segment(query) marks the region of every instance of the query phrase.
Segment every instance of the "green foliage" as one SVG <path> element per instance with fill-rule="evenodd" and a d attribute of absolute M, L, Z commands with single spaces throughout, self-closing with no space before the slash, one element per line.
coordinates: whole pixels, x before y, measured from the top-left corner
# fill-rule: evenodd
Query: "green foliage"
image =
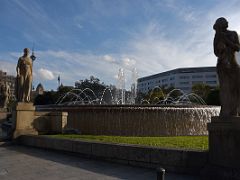
<path fill-rule="evenodd" d="M 207 150 L 208 148 L 208 136 L 183 136 L 163 137 L 135 137 L 115 136 L 105 136 L 85 135 L 65 135 L 59 134 L 61 135 L 50 135 L 50 137 L 61 138 L 80 139 L 92 141 L 107 142 L 114 143 L 135 144 L 149 146 L 161 147 L 168 148 L 177 148 L 186 149 L 203 150 Z"/>
<path fill-rule="evenodd" d="M 219 87 L 210 87 L 209 85 L 205 84 L 194 84 L 192 88 L 192 92 L 196 94 L 202 98 L 206 103 L 208 105 L 220 105 L 220 101 L 219 92 L 220 91 Z"/>
<path fill-rule="evenodd" d="M 58 91 L 48 91 L 43 93 L 45 94 L 41 95 L 38 95 L 34 100 L 34 104 L 36 105 L 40 105 L 55 104 L 59 98 L 63 96 L 66 93 L 73 89 L 73 87 L 67 86 L 63 86 L 61 85 L 58 89 Z"/>
<path fill-rule="evenodd" d="M 82 98 L 83 98 L 87 95 L 90 99 L 95 100 L 96 98 L 100 100 L 102 97 L 103 99 L 103 103 L 111 104 L 112 102 L 112 96 L 114 97 L 115 92 L 116 94 L 116 90 L 115 86 L 110 85 L 110 86 L 105 85 L 104 83 L 100 81 L 101 80 L 93 76 L 89 76 L 91 77 L 89 79 L 81 80 L 75 83 L 75 88 L 78 89 L 85 90 L 83 89 L 90 89 L 93 91 L 88 91 L 86 90 L 84 93 L 86 94 L 82 94 Z M 111 89 L 111 93 L 110 91 L 109 89 Z M 107 90 L 105 89 L 110 88 Z M 103 93 L 104 91 L 104 95 Z"/>
<path fill-rule="evenodd" d="M 151 104 L 156 104 L 160 102 L 160 101 L 165 99 L 169 93 L 169 99 L 175 99 L 183 94 L 179 91 L 172 91 L 176 88 L 172 87 L 167 88 L 164 86 L 161 87 L 156 87 L 152 90 L 150 90 L 147 94 L 141 93 L 139 92 L 137 95 L 137 103 L 140 104 L 143 99 L 150 103 Z M 143 102 L 144 104 L 144 101 Z"/>
<path fill-rule="evenodd" d="M 57 92 L 51 91 L 47 91 L 49 92 L 45 92 L 43 95 L 39 95 L 35 98 L 34 103 L 36 105 L 40 105 L 53 104 L 57 101 L 58 95 L 57 97 Z"/>
<path fill-rule="evenodd" d="M 207 104 L 210 105 L 218 105 L 219 107 L 220 103 L 220 99 L 219 95 L 220 89 L 218 88 L 214 88 L 216 89 L 211 90 L 208 95 L 206 101 Z"/>
<path fill-rule="evenodd" d="M 150 91 L 149 92 L 147 96 L 147 99 L 148 97 L 150 103 L 153 104 L 155 104 L 164 99 L 165 95 L 161 88 L 155 88 L 154 90 Z"/>
<path fill-rule="evenodd" d="M 95 76 L 90 76 L 90 78 L 89 79 L 81 80 L 75 83 L 75 87 L 78 89 L 82 89 L 83 90 L 87 88 L 91 89 L 95 94 L 97 97 L 101 96 L 102 93 L 107 86 L 103 83 L 101 83 L 99 79 L 94 77 Z M 92 92 L 88 91 L 88 93 L 86 90 L 87 95 L 91 97 L 91 99 L 95 99 L 95 98 Z"/>
<path fill-rule="evenodd" d="M 142 102 L 141 101 L 146 98 L 146 94 L 141 92 L 137 92 L 137 96 L 135 100 L 136 105 L 137 104 L 141 104 Z"/>
<path fill-rule="evenodd" d="M 42 95 L 38 95 L 35 99 L 33 104 L 37 105 L 54 104 L 62 97 L 67 93 L 71 91 L 77 94 L 79 94 L 80 93 L 81 98 L 86 100 L 91 99 L 91 100 L 100 99 L 103 93 L 103 92 L 108 86 L 103 83 L 97 78 L 91 75 L 89 79 L 81 80 L 75 83 L 75 88 L 71 86 L 65 86 L 61 85 L 58 89 L 59 90 L 55 91 L 46 92 Z M 106 91 L 103 98 L 104 98 L 104 102 L 110 104 L 112 100 L 112 95 L 114 96 L 116 89 L 114 86 L 110 86 L 111 88 L 112 94 L 108 91 Z M 72 94 L 68 94 L 64 99 L 63 103 L 66 102 L 71 101 L 71 100 L 76 98 L 77 97 Z M 81 94 L 79 90 L 78 92 L 76 89 L 80 89 L 82 90 L 87 89 L 87 88 L 92 90 L 93 91 L 88 90 L 84 91 L 84 94 Z M 87 95 L 88 99 L 85 99 Z"/>
<path fill-rule="evenodd" d="M 211 88 L 209 85 L 202 83 L 198 83 L 200 84 L 196 84 L 192 86 L 192 92 L 196 94 L 201 97 L 205 102 L 207 98 L 207 97 L 210 92 Z"/>

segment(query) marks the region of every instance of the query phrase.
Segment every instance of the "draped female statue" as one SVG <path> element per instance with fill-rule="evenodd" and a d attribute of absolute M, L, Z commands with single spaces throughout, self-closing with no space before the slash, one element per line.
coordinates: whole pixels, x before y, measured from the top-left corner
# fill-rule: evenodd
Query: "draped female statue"
<path fill-rule="evenodd" d="M 238 35 L 235 31 L 231 31 L 227 29 L 228 27 L 228 21 L 222 17 L 217 19 L 213 27 L 215 31 L 214 44 L 213 42 L 214 48 L 214 52 L 218 59 L 217 62 L 217 70 L 220 86 L 220 95 L 221 107 L 220 116 L 237 116 L 240 112 L 239 108 L 240 102 L 240 68 L 236 60 L 235 53 L 240 50 L 240 46 L 239 42 Z"/>

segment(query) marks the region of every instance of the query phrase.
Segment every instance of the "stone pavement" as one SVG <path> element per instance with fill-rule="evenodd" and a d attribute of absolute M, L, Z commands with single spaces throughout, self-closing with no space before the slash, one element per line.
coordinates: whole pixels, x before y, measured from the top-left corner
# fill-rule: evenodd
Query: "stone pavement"
<path fill-rule="evenodd" d="M 57 152 L 40 149 L 33 148 L 24 146 L 14 145 L 10 143 L 0 143 L 0 180 L 62 180 L 60 179 L 68 180 L 112 180 L 116 179 L 143 180 L 153 180 L 157 179 L 155 170 L 143 168 L 139 168 L 125 165 L 100 161 L 78 157 L 73 155 L 65 154 L 61 152 Z M 198 180 L 198 178 L 189 176 L 182 175 L 170 174 L 166 172 L 167 174 L 165 178 L 167 180 Z"/>

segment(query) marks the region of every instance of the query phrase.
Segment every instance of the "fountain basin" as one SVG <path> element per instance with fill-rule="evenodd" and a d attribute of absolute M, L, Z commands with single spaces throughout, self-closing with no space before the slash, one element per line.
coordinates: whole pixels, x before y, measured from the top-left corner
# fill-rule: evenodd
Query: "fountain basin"
<path fill-rule="evenodd" d="M 217 106 L 189 106 L 191 105 L 161 106 L 125 105 L 82 105 L 72 106 L 50 105 L 47 106 L 38 106 L 35 108 L 39 111 L 59 111 L 68 112 L 68 120 L 66 128 L 80 130 L 81 134 L 104 135 L 133 136 L 173 136 L 196 135 L 208 135 L 207 127 L 207 123 L 210 122 L 212 116 L 218 116 L 221 108 Z"/>

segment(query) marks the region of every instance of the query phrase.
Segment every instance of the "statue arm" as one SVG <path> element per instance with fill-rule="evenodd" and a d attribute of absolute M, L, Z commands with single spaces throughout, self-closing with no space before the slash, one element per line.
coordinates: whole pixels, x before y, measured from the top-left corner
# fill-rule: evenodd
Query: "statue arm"
<path fill-rule="evenodd" d="M 218 58 L 218 51 L 216 46 L 217 46 L 216 38 L 214 38 L 214 42 L 213 45 L 214 49 L 214 53 Z"/>
<path fill-rule="evenodd" d="M 234 30 L 232 33 L 232 36 L 234 40 L 233 41 L 229 40 L 226 36 L 224 39 L 226 43 L 231 49 L 235 51 L 239 51 L 240 49 L 240 45 L 238 35 Z"/>
<path fill-rule="evenodd" d="M 238 34 L 235 32 L 234 31 L 235 35 L 235 42 L 236 40 L 235 45 L 236 46 L 235 49 L 237 51 L 239 51 L 240 50 L 240 46 Z"/>
<path fill-rule="evenodd" d="M 19 58 L 16 69 L 17 75 L 18 77 L 20 74 L 20 58 Z"/>
<path fill-rule="evenodd" d="M 221 53 L 221 51 L 218 47 L 219 41 L 219 36 L 216 34 L 214 38 L 213 46 L 214 48 L 214 54 L 218 57 L 220 57 Z"/>

